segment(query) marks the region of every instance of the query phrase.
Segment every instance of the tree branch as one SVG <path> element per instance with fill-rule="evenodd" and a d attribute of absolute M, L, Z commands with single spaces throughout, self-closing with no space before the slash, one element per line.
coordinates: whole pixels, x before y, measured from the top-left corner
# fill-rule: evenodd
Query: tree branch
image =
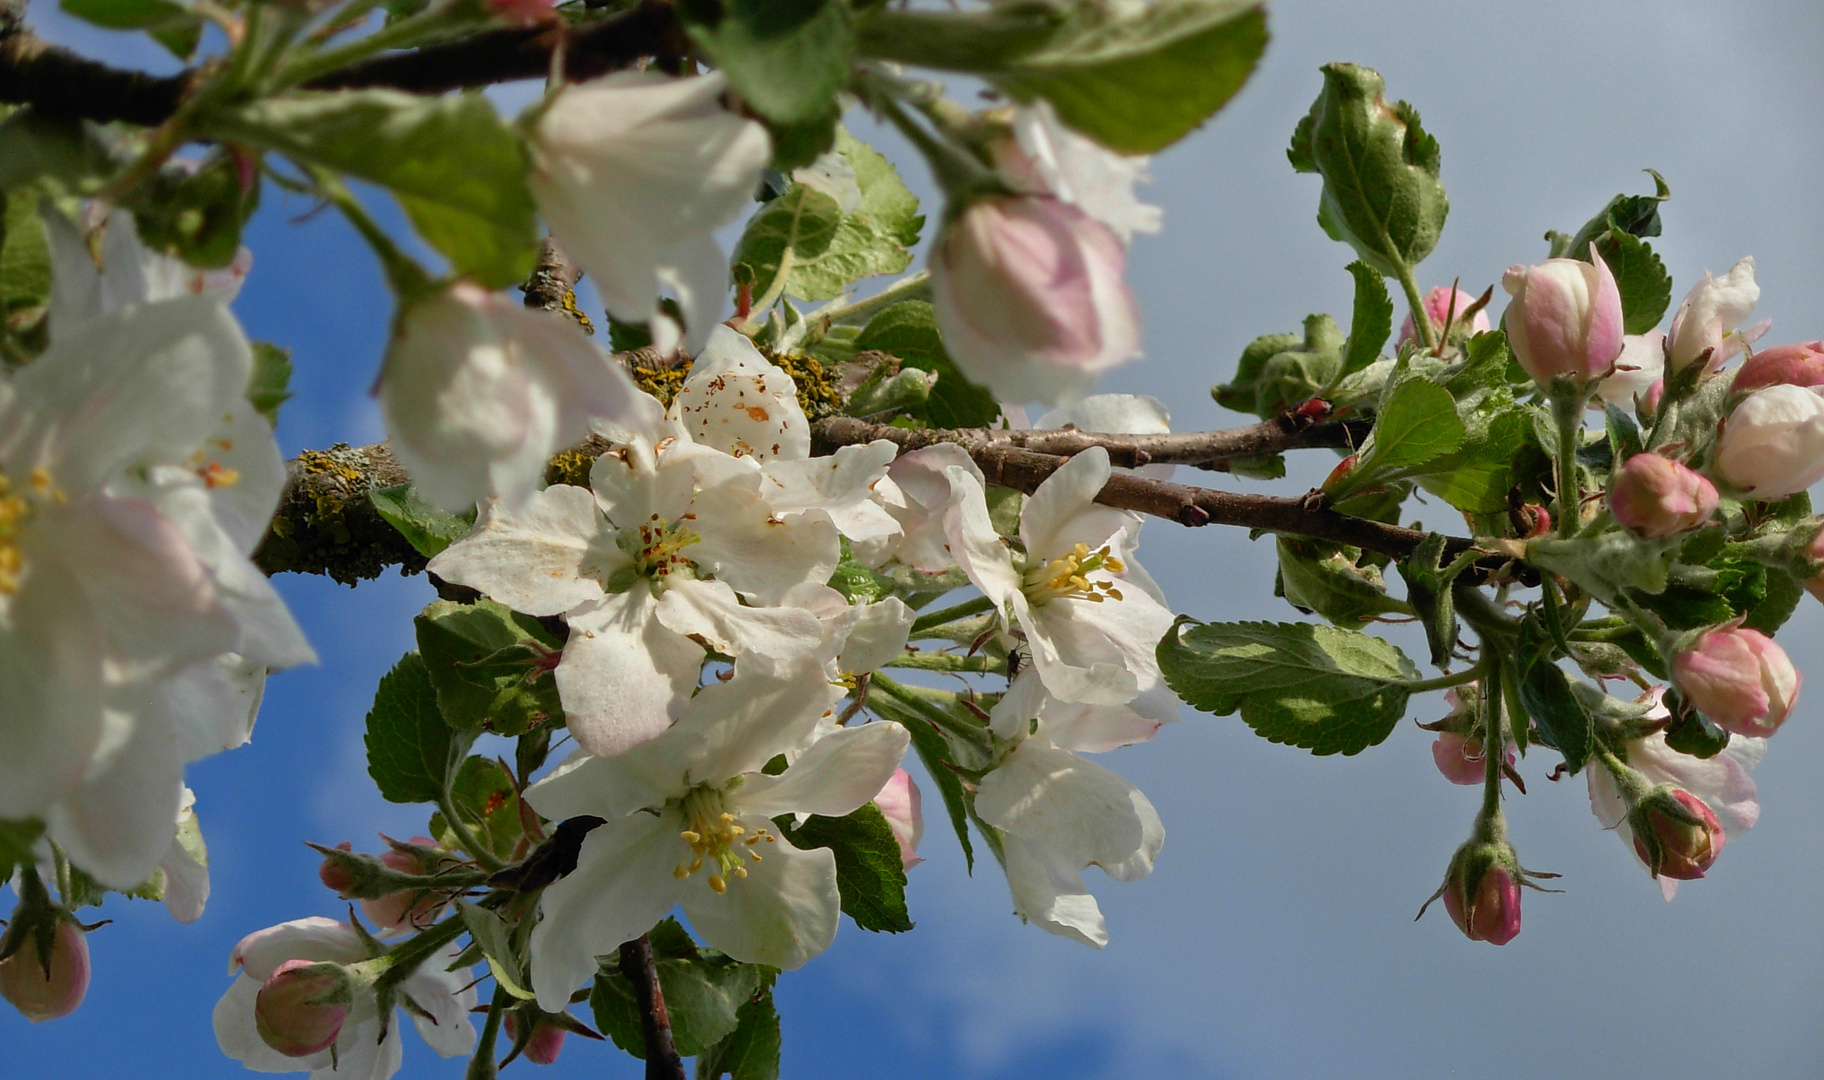
<path fill-rule="evenodd" d="M 428 94 L 548 75 L 555 51 L 562 50 L 564 75 L 571 80 L 587 79 L 629 66 L 644 55 L 682 55 L 689 47 L 669 2 L 645 0 L 627 11 L 588 24 L 489 30 L 452 42 L 373 57 L 305 84 L 310 89 L 383 87 Z M 198 68 L 163 77 L 110 67 L 41 40 L 25 26 L 20 9 L 8 3 L 0 8 L 0 102 L 29 105 L 49 115 L 155 127 L 171 117 L 200 77 Z"/>
<path fill-rule="evenodd" d="M 668 1013 L 649 937 L 643 934 L 638 938 L 620 946 L 620 966 L 622 974 L 632 985 L 640 1014 L 645 1047 L 646 1080 L 684 1080 L 683 1064 L 674 1044 Z"/>
<path fill-rule="evenodd" d="M 407 574 L 421 571 L 427 562 L 378 511 L 367 495 L 374 490 L 407 482 L 409 478 L 384 443 L 355 448 L 338 443 L 326 451 L 307 451 L 287 463 L 288 479 L 279 507 L 252 559 L 268 575 L 284 572 L 323 574 L 351 587 L 359 580 L 377 577 L 387 566 L 400 566 Z"/>

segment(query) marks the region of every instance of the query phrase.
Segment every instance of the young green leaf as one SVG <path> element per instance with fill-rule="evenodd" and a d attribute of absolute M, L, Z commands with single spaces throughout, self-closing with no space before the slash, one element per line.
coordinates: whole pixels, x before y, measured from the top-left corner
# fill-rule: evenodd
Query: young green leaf
<path fill-rule="evenodd" d="M 847 81 L 855 41 L 846 5 L 838 0 L 686 0 L 678 5 L 688 33 L 718 68 L 727 74 L 730 84 L 754 110 L 770 120 L 787 123 L 812 120 L 826 114 Z"/>
<path fill-rule="evenodd" d="M 1530 618 L 1523 626 L 1519 647 L 1519 696 L 1534 724 L 1536 742 L 1556 748 L 1563 755 L 1567 771 L 1574 774 L 1582 769 L 1591 752 L 1594 722 L 1588 708 L 1573 690 L 1570 680 L 1553 661 L 1550 639 Z"/>
<path fill-rule="evenodd" d="M 928 722 L 896 701 L 878 694 L 869 696 L 869 708 L 883 718 L 897 722 L 909 732 L 912 745 L 937 788 L 964 853 L 968 872 L 973 872 L 973 847 L 968 828 L 968 803 L 961 779 L 954 769 L 953 755 L 944 737 Z"/>
<path fill-rule="evenodd" d="M 1329 315 L 1312 314 L 1304 320 L 1303 335 L 1289 334 L 1268 335 L 1256 339 L 1244 350 L 1232 381 L 1212 387 L 1212 397 L 1225 408 L 1271 420 L 1289 407 L 1315 396 L 1338 375 L 1345 337 Z"/>
<path fill-rule="evenodd" d="M 416 651 L 407 653 L 379 683 L 372 707 L 366 717 L 365 742 L 369 772 L 383 798 L 398 803 L 435 802 L 441 797 L 454 764 L 466 750 L 467 741 L 453 732 L 438 710 L 435 690 L 423 658 Z"/>
<path fill-rule="evenodd" d="M 150 250 L 172 254 L 194 266 L 212 268 L 228 267 L 240 251 L 242 226 L 258 207 L 260 188 L 257 182 L 244 190 L 241 166 L 227 153 L 215 153 L 197 170 L 174 166 L 159 171 L 133 187 L 122 200 L 132 212 L 141 239 Z"/>
<path fill-rule="evenodd" d="M 670 1018 L 675 1047 L 682 1057 L 698 1056 L 734 1032 L 739 1024 L 738 1012 L 760 988 L 762 967 L 737 962 L 715 950 L 690 947 L 688 935 L 669 918 L 651 932 L 657 974 Z M 640 1016 L 633 990 L 611 957 L 596 978 L 590 1001 L 597 1029 L 625 1051 L 644 1060 L 645 1048 Z"/>
<path fill-rule="evenodd" d="M 50 256 L 43 224 L 37 213 L 39 200 L 35 192 L 23 190 L 1 195 L 4 200 L 3 232 L 0 236 L 0 319 L 9 313 L 41 306 L 48 300 L 51 286 Z"/>
<path fill-rule="evenodd" d="M 1341 373 L 1343 377 L 1366 368 L 1375 361 L 1392 333 L 1393 305 L 1382 275 L 1366 262 L 1358 260 L 1347 267 L 1355 281 L 1355 299 L 1349 336 L 1343 351 Z"/>
<path fill-rule="evenodd" d="M 520 812 L 518 795 L 512 777 L 497 760 L 476 755 L 467 757 L 462 763 L 450 785 L 451 801 L 468 831 L 494 855 L 503 859 L 509 858 L 525 834 Z M 453 849 L 462 847 L 457 833 L 448 823 L 442 812 L 432 814 L 429 826 L 432 835 L 442 846 Z"/>
<path fill-rule="evenodd" d="M 144 30 L 180 60 L 189 61 L 202 36 L 203 19 L 187 5 L 169 0 L 61 0 L 60 7 L 62 11 L 97 26 L 117 30 Z"/>
<path fill-rule="evenodd" d="M 247 142 L 386 187 L 394 193 L 421 236 L 448 259 L 453 269 L 493 288 L 515 284 L 527 278 L 535 261 L 537 236 L 533 202 L 526 181 L 528 162 L 519 137 L 503 123 L 486 97 L 476 94 L 424 97 L 391 90 L 368 89 L 331 92 L 292 92 L 202 114 L 196 120 L 198 132 L 220 140 Z"/>
<path fill-rule="evenodd" d="M 1434 249 L 1448 212 L 1448 199 L 1439 180 L 1440 153 L 1437 141 L 1422 129 L 1416 110 L 1405 102 L 1386 104 L 1382 77 L 1369 68 L 1335 62 L 1322 68 L 1326 84 L 1306 117 L 1298 123 L 1288 155 L 1296 172 L 1318 172 L 1324 179 L 1318 219 L 1331 239 L 1349 243 L 1367 263 L 1388 277 L 1408 273 Z"/>
<path fill-rule="evenodd" d="M 1204 624 L 1182 617 L 1158 644 L 1157 654 L 1166 683 L 1192 707 L 1224 716 L 1239 710 L 1243 722 L 1271 741 L 1299 746 L 1319 754 L 1354 754 L 1385 739 L 1403 717 L 1409 694 L 1405 684 L 1416 678 L 1416 669 L 1398 648 L 1371 635 L 1321 625 L 1249 622 Z"/>
<path fill-rule="evenodd" d="M 1411 612 L 1407 605 L 1388 595 L 1379 569 L 1371 565 L 1358 565 L 1349 555 L 1335 546 L 1280 535 L 1276 543 L 1283 598 L 1299 609 L 1317 613 L 1334 624 L 1355 630 L 1380 615 Z"/>
<path fill-rule="evenodd" d="M 269 424 L 276 427 L 279 407 L 292 396 L 288 386 L 293 370 L 290 358 L 290 350 L 268 342 L 258 341 L 251 343 L 254 361 L 245 397 L 267 420 Z"/>
<path fill-rule="evenodd" d="M 1464 440 L 1465 428 L 1457 413 L 1457 404 L 1448 389 L 1414 377 L 1398 383 L 1383 399 L 1373 432 L 1361 452 L 1356 469 L 1348 475 L 1349 485 L 1345 490 L 1414 474 L 1421 466 L 1456 450 Z"/>
<path fill-rule="evenodd" d="M 968 381 L 949 358 L 940 338 L 932 305 L 927 301 L 911 300 L 895 304 L 873 316 L 856 339 L 857 350 L 877 349 L 900 359 L 904 365 L 936 374 L 937 378 L 922 409 L 912 413 L 932 426 L 945 428 L 990 426 L 1001 412 L 994 395 Z"/>
<path fill-rule="evenodd" d="M 468 535 L 473 525 L 474 512 L 461 515 L 452 514 L 423 500 L 409 483 L 369 491 L 369 499 L 376 511 L 404 537 L 416 551 L 428 558 L 436 555 L 456 541 Z"/>
<path fill-rule="evenodd" d="M 1670 305 L 1673 282 L 1659 257 L 1646 242 L 1616 227 L 1595 246 L 1614 276 L 1622 303 L 1624 330 L 1630 334 L 1646 333 L 1657 326 Z M 1589 255 L 1586 247 L 1579 257 L 1588 262 Z"/>
<path fill-rule="evenodd" d="M 775 819 L 781 833 L 789 842 L 800 849 L 829 848 L 834 852 L 841 909 L 864 930 L 898 933 L 913 929 L 905 901 L 906 876 L 899 845 L 883 813 L 871 802 L 845 817 L 835 818 L 813 815 L 794 828 L 789 817 Z"/>
<path fill-rule="evenodd" d="M 1619 194 L 1613 198 L 1573 236 L 1553 232 L 1546 235 L 1552 243 L 1551 256 L 1556 257 L 1571 257 L 1588 260 L 1587 248 L 1591 243 L 1603 240 L 1615 228 L 1636 237 L 1652 237 L 1661 235 L 1660 204 L 1670 199 L 1670 190 L 1663 177 L 1649 168 L 1648 172 L 1654 179 L 1657 191 L 1652 195 L 1633 195 Z"/>
<path fill-rule="evenodd" d="M 562 722 L 562 712 L 548 658 L 561 644 L 532 619 L 485 598 L 469 604 L 435 600 L 414 620 L 420 651 L 446 722 L 462 730 L 486 729 L 502 735 L 517 735 L 532 727 Z"/>
<path fill-rule="evenodd" d="M 736 1030 L 698 1057 L 696 1065 L 696 1080 L 718 1080 L 725 1075 L 735 1080 L 777 1080 L 782 1043 L 779 1018 L 774 1004 L 770 977 L 763 979 L 762 989 L 738 1010 Z"/>
<path fill-rule="evenodd" d="M 511 947 L 508 928 L 494 912 L 466 902 L 459 898 L 454 901 L 455 909 L 486 961 L 490 972 L 500 987 L 512 996 L 521 1000 L 530 1000 L 535 996 L 526 988 L 527 982 L 521 964 Z"/>

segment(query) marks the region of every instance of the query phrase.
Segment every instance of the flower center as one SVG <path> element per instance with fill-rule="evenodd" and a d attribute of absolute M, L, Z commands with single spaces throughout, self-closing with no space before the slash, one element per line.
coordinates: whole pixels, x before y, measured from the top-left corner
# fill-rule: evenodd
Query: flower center
<path fill-rule="evenodd" d="M 41 467 L 30 473 L 25 489 L 15 489 L 5 471 L 0 471 L 0 595 L 12 595 L 18 592 L 26 564 L 19 543 L 26 525 L 37 513 L 38 503 L 46 499 L 60 504 L 68 500 L 65 493 L 56 487 L 50 473 Z"/>
<path fill-rule="evenodd" d="M 701 540 L 700 536 L 685 523 L 694 520 L 695 514 L 686 514 L 678 523 L 668 524 L 655 513 L 648 521 L 631 530 L 621 532 L 620 543 L 634 561 L 636 574 L 658 580 L 675 572 L 695 572 L 691 560 L 683 554 L 685 549 Z"/>
<path fill-rule="evenodd" d="M 1122 600 L 1122 594 L 1112 581 L 1090 581 L 1088 575 L 1099 570 L 1116 575 L 1126 570 L 1123 561 L 1112 555 L 1110 547 L 1106 545 L 1092 552 L 1085 544 L 1077 543 L 1072 551 L 1025 573 L 1023 592 L 1035 607 L 1059 598 L 1077 599 L 1100 603 L 1107 599 Z"/>
<path fill-rule="evenodd" d="M 674 877 L 685 879 L 708 867 L 707 884 L 716 893 L 725 893 L 729 878 L 747 877 L 746 861 L 761 862 L 763 857 L 754 847 L 762 843 L 775 843 L 775 836 L 766 828 L 750 829 L 726 808 L 723 790 L 700 785 L 685 795 L 679 804 L 689 826 L 679 834 L 691 850 L 691 858 L 678 864 L 674 871 Z"/>

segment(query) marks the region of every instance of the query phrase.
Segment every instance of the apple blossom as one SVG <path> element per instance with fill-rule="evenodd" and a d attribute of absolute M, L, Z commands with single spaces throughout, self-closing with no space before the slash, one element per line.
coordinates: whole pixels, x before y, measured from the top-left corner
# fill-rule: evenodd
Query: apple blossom
<path fill-rule="evenodd" d="M 1804 490 L 1824 476 L 1824 397 L 1812 389 L 1783 384 L 1758 389 L 1737 405 L 1721 425 L 1716 447 L 1714 470 L 1727 483 L 1757 500 L 1776 500 Z"/>
<path fill-rule="evenodd" d="M 1650 539 L 1660 539 L 1701 527 L 1715 513 L 1719 499 L 1717 491 L 1707 479 L 1680 463 L 1653 453 L 1636 453 L 1613 471 L 1608 499 L 1610 509 L 1618 522 L 1638 535 Z"/>
<path fill-rule="evenodd" d="M 322 970 L 325 965 L 356 965 L 374 958 L 370 947 L 351 925 L 325 918 L 313 917 L 282 923 L 251 934 L 239 941 L 231 954 L 229 972 L 238 976 L 214 1009 L 213 1028 L 223 1053 L 258 1072 L 310 1071 L 314 1080 L 386 1080 L 399 1070 L 403 1054 L 401 1025 L 381 1015 L 366 979 L 353 979 L 347 1011 L 330 1043 L 322 1049 L 293 1056 L 272 1047 L 262 1035 L 259 1016 L 260 998 L 268 983 L 290 961 L 292 971 Z M 468 1014 L 477 1001 L 467 969 L 447 970 L 462 950 L 453 943 L 438 949 L 399 984 L 398 991 L 421 1038 L 442 1057 L 467 1055 L 473 1047 L 476 1035 Z M 294 1002 L 266 1021 L 270 1030 L 274 1020 L 326 1020 L 328 1015 L 298 1016 L 300 1002 Z M 299 989 L 307 989 L 305 977 L 293 976 Z"/>
<path fill-rule="evenodd" d="M 40 951 L 38 937 L 25 923 L 18 924 L 21 931 L 7 936 L 0 944 L 13 950 L 0 960 L 0 994 L 31 1022 L 36 1023 L 68 1016 L 82 1004 L 90 981 L 90 958 L 84 930 L 66 917 L 58 917 L 51 938 L 51 954 L 47 964 Z"/>
<path fill-rule="evenodd" d="M 1764 325 L 1744 331 L 1740 329 L 1752 313 L 1761 292 L 1754 279 L 1754 259 L 1747 256 L 1737 262 L 1723 277 L 1717 278 L 1708 273 L 1690 289 L 1674 316 L 1667 345 L 1669 371 L 1680 372 L 1703 358 L 1706 371 L 1713 371 L 1741 352 L 1744 347 L 1766 331 Z"/>
<path fill-rule="evenodd" d="M 680 79 L 652 72 L 622 72 L 563 88 L 536 109 L 528 140 L 534 166 L 528 182 L 559 246 L 585 270 L 612 316 L 633 323 L 652 321 L 655 344 L 666 354 L 675 346 L 677 329 L 656 308 L 661 286 L 675 292 L 694 352 L 717 321 L 726 296 L 727 264 L 712 232 L 735 218 L 749 202 L 772 155 L 771 140 L 764 126 L 726 110 L 720 102 L 728 81 L 720 72 Z"/>
<path fill-rule="evenodd" d="M 1687 700 L 1714 723 L 1733 734 L 1750 737 L 1770 737 L 1784 723 L 1797 701 L 1802 677 L 1776 642 L 1758 631 L 1734 624 L 1702 633 L 1672 659 L 1673 679 Z"/>
<path fill-rule="evenodd" d="M 1101 372 L 1139 355 L 1140 327 L 1137 305 L 1123 278 L 1125 254 L 1119 239 L 1106 227 L 1073 206 L 1053 198 L 994 196 L 968 203 L 944 229 L 930 258 L 932 301 L 946 347 L 962 372 L 1004 400 L 1058 403 L 1079 399 L 1091 389 Z"/>
<path fill-rule="evenodd" d="M 1465 314 L 1479 299 L 1473 294 L 1453 287 L 1441 286 L 1430 290 L 1424 297 L 1424 308 L 1435 330 L 1441 334 L 1445 328 L 1446 319 L 1450 318 L 1452 332 L 1472 335 L 1489 331 L 1491 327 L 1485 308 L 1466 320 Z M 1397 343 L 1402 346 L 1415 339 L 1415 325 L 1410 311 L 1401 325 Z"/>
<path fill-rule="evenodd" d="M 836 529 L 815 514 L 782 521 L 760 493 L 760 467 L 672 434 L 652 442 L 640 435 L 600 456 L 591 469 L 591 489 L 558 484 L 530 496 L 521 511 L 490 504 L 470 535 L 433 558 L 429 568 L 447 580 L 472 587 L 528 615 L 563 615 L 571 631 L 555 676 L 572 735 L 591 753 L 613 755 L 659 733 L 683 710 L 698 677 L 705 650 L 699 639 L 729 656 L 752 650 L 782 659 L 808 653 L 823 640 L 822 627 L 811 613 L 791 608 L 742 605 L 743 598 L 761 605 L 778 604 L 795 585 L 826 580 L 840 559 Z"/>
<path fill-rule="evenodd" d="M 898 843 L 902 859 L 903 868 L 908 870 L 924 861 L 916 852 L 923 833 L 922 801 L 919 788 L 907 771 L 902 768 L 896 770 L 872 800 L 886 819 Z"/>
<path fill-rule="evenodd" d="M 1040 485 L 1022 507 L 1020 533 L 1026 564 L 1018 567 L 991 522 L 978 476 L 954 465 L 945 470 L 957 498 L 946 518 L 952 556 L 1000 614 L 1005 626 L 1019 625 L 1031 649 L 1033 663 L 1050 694 L 1065 701 L 1102 705 L 1122 705 L 1162 685 L 1154 649 L 1173 621 L 1148 579 L 1131 568 L 1140 522 L 1135 515 L 1095 503 L 1111 472 L 1106 449 L 1093 446 L 1071 458 Z"/>
<path fill-rule="evenodd" d="M 1656 410 L 1658 398 L 1655 386 L 1663 387 L 1665 333 L 1654 330 L 1642 335 L 1624 335 L 1622 347 L 1612 372 L 1598 383 L 1589 407 L 1600 410 L 1605 403 L 1624 409 L 1636 409 L 1644 401 L 1647 414 Z"/>
<path fill-rule="evenodd" d="M 1824 385 L 1824 340 L 1772 347 L 1754 353 L 1736 373 L 1730 390 L 1734 394 L 1745 394 L 1764 387 L 1783 384 L 1809 388 Z"/>
<path fill-rule="evenodd" d="M 606 820 L 583 840 L 574 871 L 544 890 L 543 916 L 531 938 L 532 988 L 546 1012 L 565 1008 L 572 990 L 596 971 L 596 957 L 645 932 L 679 903 L 701 939 L 738 960 L 793 970 L 828 947 L 836 930 L 838 907 L 834 855 L 826 848 L 804 850 L 776 841 L 769 822 L 784 814 L 845 816 L 873 797 L 893 774 L 909 742 L 904 728 L 882 721 L 816 735 L 838 696 L 814 656 L 781 663 L 750 655 L 737 658 L 732 679 L 700 689 L 672 728 L 614 758 L 578 754 L 525 791 L 526 802 L 553 821 L 589 814 Z M 767 776 L 761 768 L 782 753 L 792 762 L 783 773 Z"/>
<path fill-rule="evenodd" d="M 1053 196 L 1072 205 L 1109 228 L 1126 245 L 1135 233 L 1158 233 L 1162 224 L 1161 208 L 1140 202 L 1133 192 L 1135 184 L 1151 182 L 1147 156 L 1130 157 L 1117 154 L 1064 125 L 1049 101 L 1039 97 L 1033 104 L 1014 109 L 1009 136 L 995 140 L 989 147 L 996 168 L 1024 194 Z"/>
<path fill-rule="evenodd" d="M 1592 245 L 1589 262 L 1558 257 L 1533 267 L 1514 265 L 1504 273 L 1502 285 L 1512 299 L 1502 320 L 1517 363 L 1543 388 L 1559 377 L 1587 383 L 1610 374 L 1623 347 L 1623 326 L 1620 294 L 1610 269 Z"/>
<path fill-rule="evenodd" d="M 1498 946 L 1508 944 L 1521 930 L 1520 886 L 1521 872 L 1511 847 L 1504 842 L 1472 840 L 1461 846 L 1452 859 L 1441 894 L 1447 912 L 1460 931 L 1472 941 L 1485 941 Z"/>
<path fill-rule="evenodd" d="M 531 309 L 461 280 L 427 297 L 406 301 L 396 321 L 378 387 L 391 448 L 411 476 L 415 490 L 428 501 L 452 512 L 465 512 L 492 494 L 515 506 L 542 484 L 548 458 L 587 436 L 591 418 L 629 423 L 636 389 L 622 366 L 605 356 L 573 321 L 564 316 Z"/>
<path fill-rule="evenodd" d="M 899 657 L 904 650 L 916 613 L 897 597 L 886 597 L 874 602 L 859 600 L 853 603 L 840 592 L 828 586 L 809 582 L 795 587 L 784 599 L 785 606 L 807 611 L 819 618 L 823 628 L 823 641 L 815 654 L 824 662 L 831 681 L 840 679 L 845 672 L 852 676 L 875 671 Z"/>

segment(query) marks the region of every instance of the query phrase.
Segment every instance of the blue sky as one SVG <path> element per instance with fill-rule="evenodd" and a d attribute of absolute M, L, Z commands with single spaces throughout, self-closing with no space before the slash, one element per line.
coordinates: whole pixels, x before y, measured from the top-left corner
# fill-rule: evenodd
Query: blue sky
<path fill-rule="evenodd" d="M 1613 1075 L 1795 1077 L 1824 1073 L 1824 936 L 1814 899 L 1824 892 L 1824 689 L 1813 687 L 1758 771 L 1763 821 L 1671 905 L 1589 813 L 1581 781 L 1547 782 L 1549 753 L 1521 763 L 1532 794 L 1509 801 L 1514 840 L 1529 867 L 1563 873 L 1564 895 L 1525 897 L 1525 932 L 1503 949 L 1464 941 L 1439 912 L 1411 921 L 1467 830 L 1479 795 L 1436 776 L 1426 734 L 1408 725 L 1358 759 L 1319 759 L 1259 740 L 1236 720 L 1191 713 L 1152 743 L 1103 758 L 1150 793 L 1169 831 L 1156 873 L 1130 886 L 1095 879 L 1113 939 L 1100 954 L 1018 924 L 995 869 L 965 877 L 954 839 L 934 820 L 909 895 L 917 930 L 895 938 L 844 927 L 830 952 L 781 984 L 786 1076 L 901 1077 L 1486 1077 Z M 1573 230 L 1616 191 L 1641 191 L 1653 166 L 1672 184 L 1661 250 L 1680 294 L 1699 275 L 1754 253 L 1774 343 L 1824 337 L 1824 135 L 1815 110 L 1824 97 L 1824 13 L 1812 3 L 1436 3 L 1289 0 L 1273 10 L 1274 38 L 1258 76 L 1218 120 L 1154 162 L 1168 231 L 1135 243 L 1130 274 L 1147 317 L 1148 357 L 1105 385 L 1164 397 L 1181 429 L 1236 424 L 1206 397 L 1255 335 L 1292 330 L 1308 311 L 1348 311 L 1350 253 L 1315 228 L 1316 179 L 1292 174 L 1282 148 L 1318 88 L 1317 65 L 1342 58 L 1377 67 L 1441 140 L 1453 213 L 1423 277 L 1481 291 L 1511 262 L 1542 259 L 1545 229 Z M 77 1016 L 36 1027 L 0 1012 L 0 1034 L 17 1075 L 228 1078 L 244 1074 L 215 1049 L 208 1019 L 235 939 L 288 917 L 338 913 L 300 840 L 373 842 L 422 828 L 422 811 L 382 803 L 365 777 L 360 726 L 376 679 L 410 644 L 409 617 L 429 596 L 422 579 L 386 578 L 351 591 L 318 578 L 280 579 L 324 664 L 274 678 L 253 745 L 192 768 L 216 890 L 201 922 L 181 928 L 153 904 L 109 903 L 113 923 L 92 938 L 96 981 Z M 279 431 L 286 450 L 378 437 L 370 385 L 390 314 L 383 281 L 343 224 L 273 192 L 247 239 L 257 263 L 237 308 L 252 335 L 293 347 L 298 376 Z M 1272 548 L 1239 535 L 1152 524 L 1142 554 L 1178 609 L 1205 619 L 1294 618 L 1271 598 Z M 1808 599 L 1781 639 L 1801 668 L 1824 673 L 1824 610 Z M 612 1050 L 572 1043 L 549 1077 L 632 1077 L 639 1066 Z M 127 38 L 81 30 L 40 4 L 32 16 L 58 36 L 136 63 L 158 60 Z M 461 1076 L 409 1036 L 403 1077 Z M 1276 490 L 1301 491 L 1333 463 L 1321 455 L 1300 462 Z M 902 143 L 881 139 L 922 195 L 931 189 Z M 1414 704 L 1418 719 L 1443 711 L 1436 696 Z"/>

